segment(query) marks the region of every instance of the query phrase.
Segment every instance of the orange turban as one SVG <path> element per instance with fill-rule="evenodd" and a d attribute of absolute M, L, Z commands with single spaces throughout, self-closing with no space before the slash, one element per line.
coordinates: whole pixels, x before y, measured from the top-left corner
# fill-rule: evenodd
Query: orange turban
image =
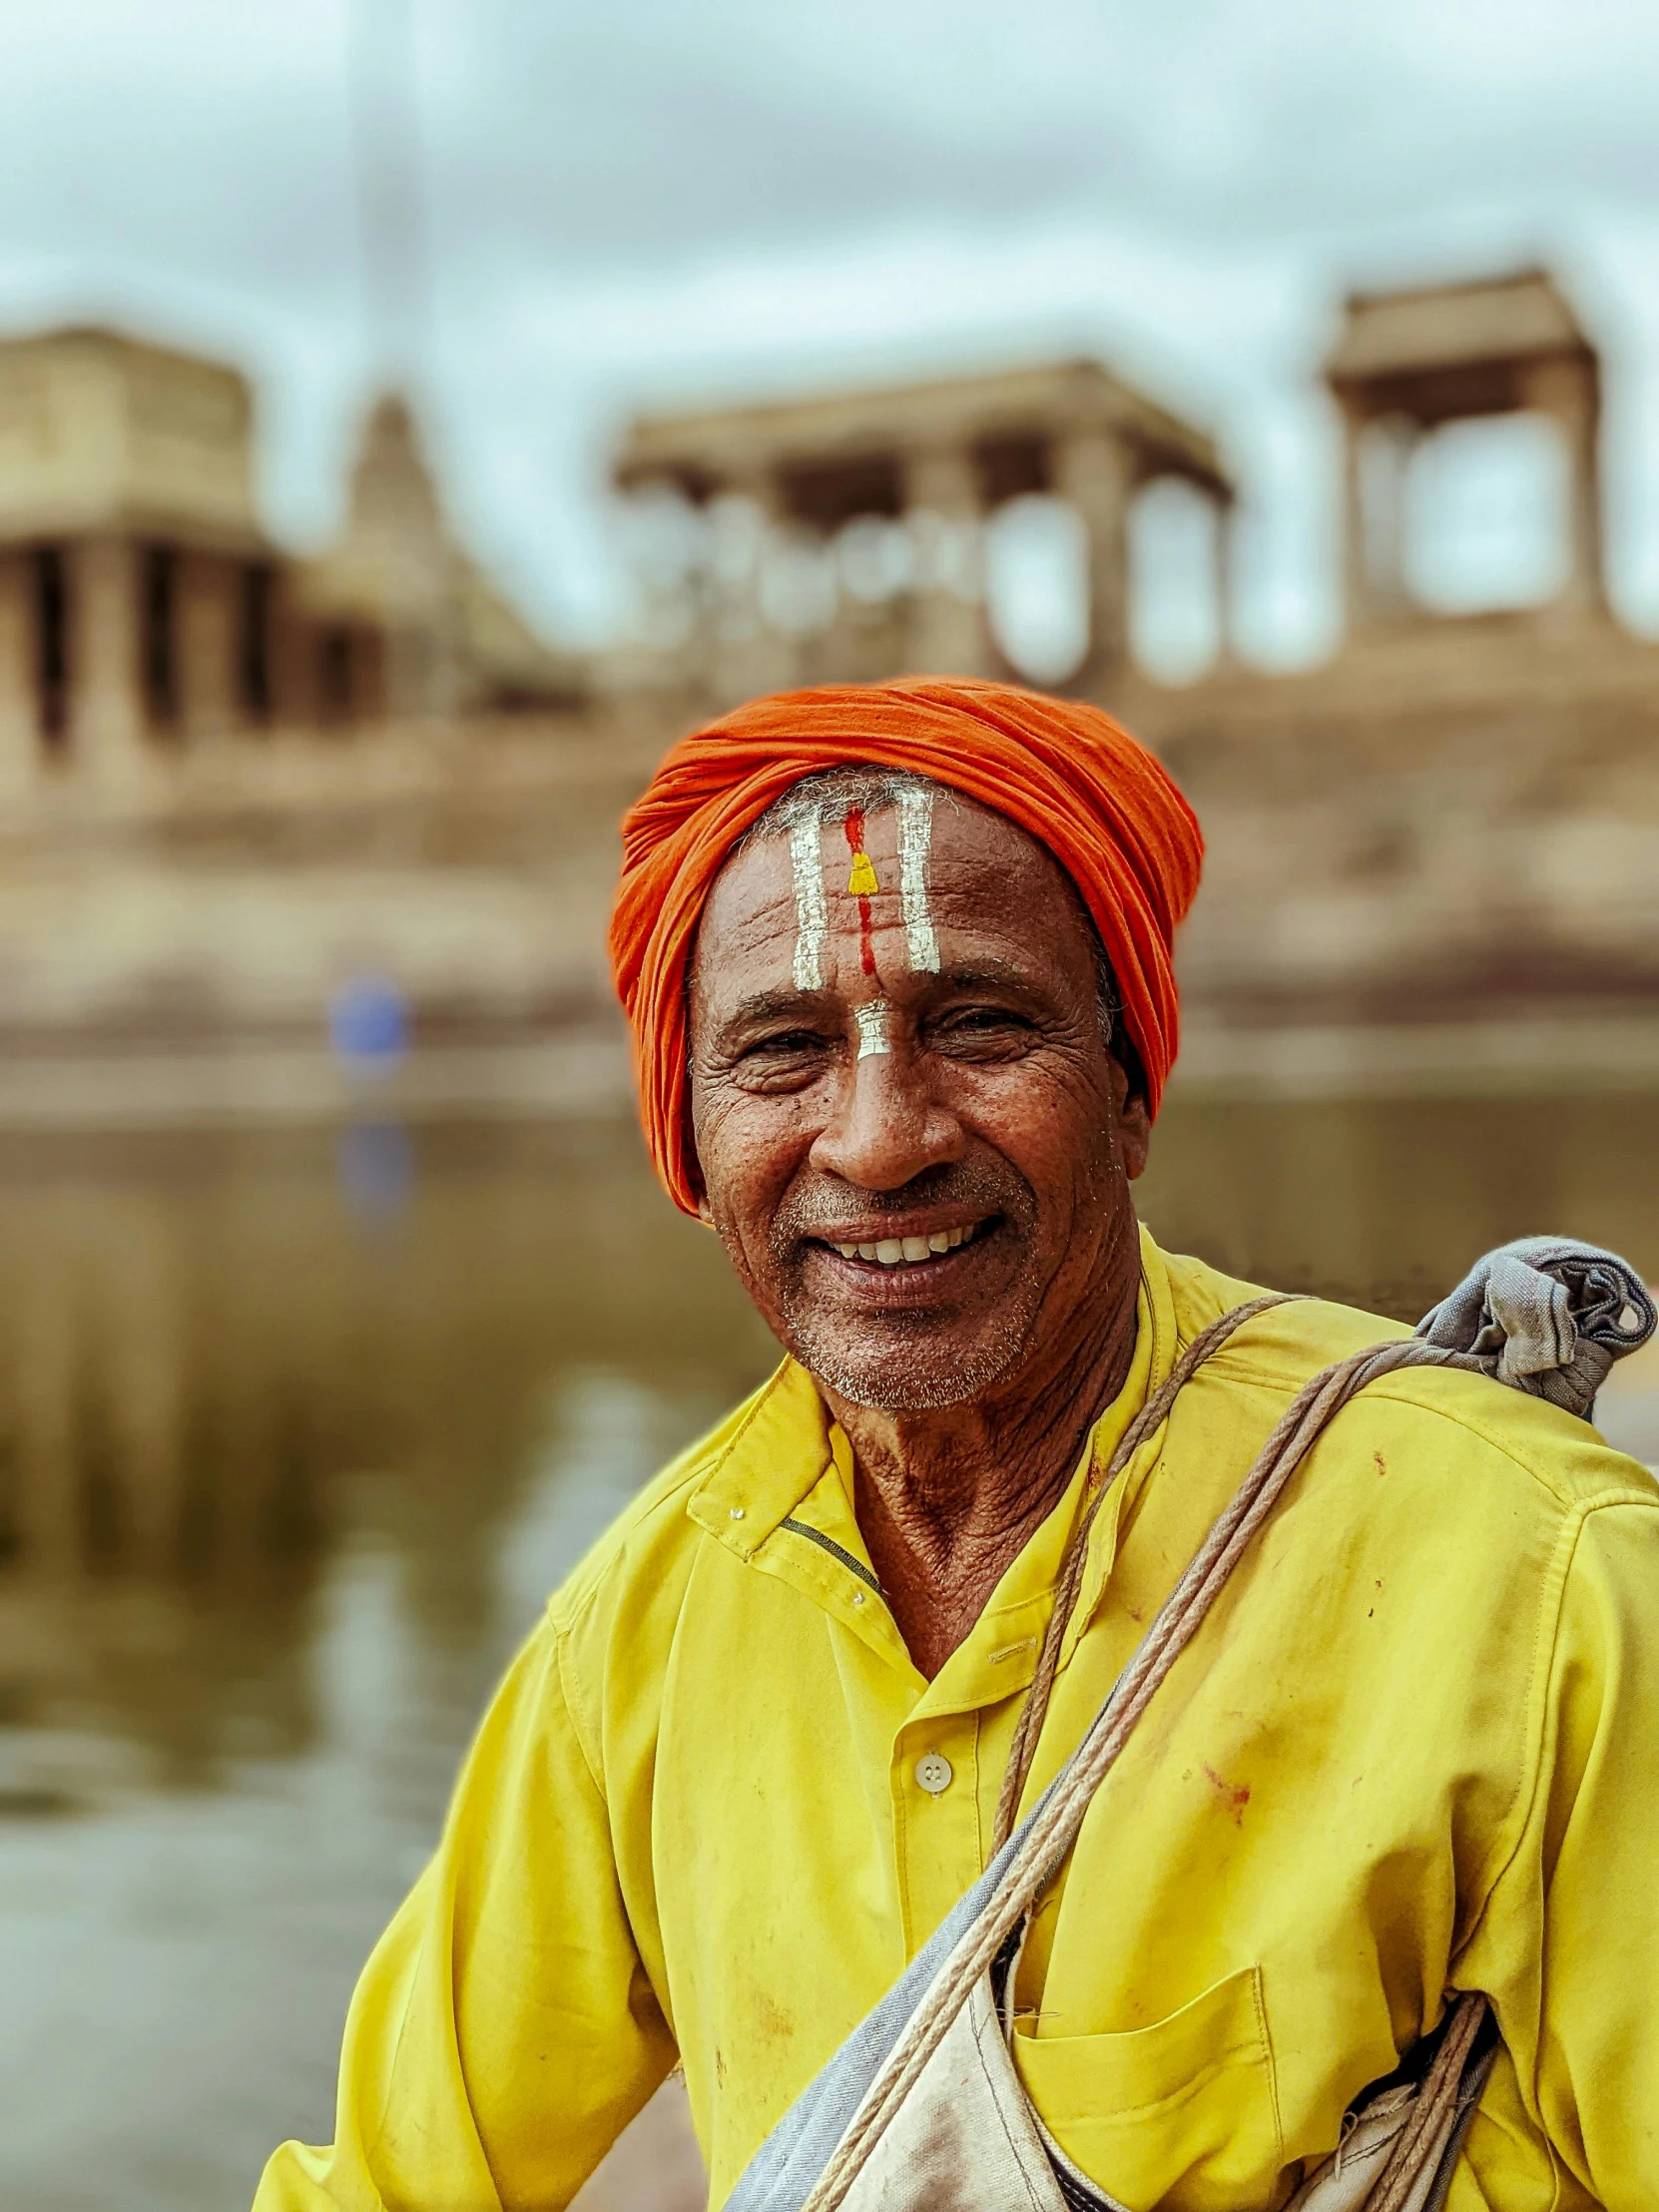
<path fill-rule="evenodd" d="M 623 869 L 609 936 L 613 973 L 632 1028 L 644 1133 L 658 1173 L 677 1205 L 697 1211 L 687 1107 L 686 965 L 709 892 L 733 845 L 779 797 L 808 775 L 837 767 L 873 765 L 906 771 L 955 789 L 1009 818 L 1047 846 L 1076 885 L 1101 935 L 1117 983 L 1125 1022 L 1146 1071 L 1149 1107 L 1154 1114 L 1177 1048 L 1178 1000 L 1172 965 L 1173 933 L 1197 890 L 1204 844 L 1193 812 L 1158 761 L 1102 710 L 998 683 L 942 678 L 910 678 L 881 685 L 826 687 L 764 697 L 683 738 L 672 748 L 623 824 Z"/>

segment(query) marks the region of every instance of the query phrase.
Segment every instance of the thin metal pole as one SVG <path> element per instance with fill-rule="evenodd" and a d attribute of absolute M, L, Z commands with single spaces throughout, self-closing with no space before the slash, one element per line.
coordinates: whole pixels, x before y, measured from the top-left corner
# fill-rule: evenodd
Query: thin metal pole
<path fill-rule="evenodd" d="M 426 350 L 431 308 L 426 215 L 422 193 L 413 0 L 349 0 L 351 103 L 359 205 L 362 281 L 368 339 L 378 381 L 407 387 Z"/>

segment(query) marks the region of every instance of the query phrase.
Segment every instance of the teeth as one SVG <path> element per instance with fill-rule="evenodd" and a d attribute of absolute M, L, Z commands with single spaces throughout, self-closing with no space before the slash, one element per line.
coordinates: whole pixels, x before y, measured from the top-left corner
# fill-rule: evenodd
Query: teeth
<path fill-rule="evenodd" d="M 858 1244 L 837 1244 L 833 1247 L 842 1258 L 856 1258 L 888 1267 L 918 1263 L 954 1250 L 971 1239 L 978 1225 L 969 1225 L 948 1231 L 935 1232 L 924 1238 L 917 1236 Z"/>

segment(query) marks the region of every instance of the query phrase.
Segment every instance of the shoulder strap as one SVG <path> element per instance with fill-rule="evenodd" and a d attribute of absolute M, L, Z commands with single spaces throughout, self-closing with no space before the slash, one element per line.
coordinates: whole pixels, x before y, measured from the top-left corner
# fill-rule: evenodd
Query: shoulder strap
<path fill-rule="evenodd" d="M 995 1886 L 915 2005 L 802 2211 L 834 2212 L 974 1986 L 1029 1916 L 1070 1853 L 1090 1805 L 1150 1701 L 1200 1627 L 1252 1539 L 1330 1421 L 1369 1382 L 1401 1368 L 1423 1365 L 1479 1368 L 1475 1357 L 1407 1338 L 1359 1352 L 1316 1375 L 1298 1394 L 1272 1432 L 1239 1489 L 1217 1520 L 1074 1752 L 1005 1849 Z M 1182 1382 L 1247 1314 L 1237 1309 L 1191 1348 Z M 1166 1384 L 1123 1440 L 1132 1451 L 1168 1409 L 1175 1392 Z M 1114 1479 L 1129 1455 L 1121 1444 L 1108 1474 Z M 1063 1607 L 1054 1612 L 1064 1634 Z M 1028 1763 L 1035 1729 L 1024 1752 Z"/>
<path fill-rule="evenodd" d="M 1245 1323 L 1268 1310 L 1293 1301 L 1289 1294 L 1269 1293 L 1230 1310 L 1202 1331 L 1176 1362 L 1169 1377 L 1129 1424 L 1104 1470 L 1091 1470 L 1091 1494 L 1070 1536 L 1057 1579 L 1054 1603 L 1004 1775 L 993 1827 L 992 1855 L 1011 1835 L 1051 1694 L 1065 1635 L 1077 1602 L 1087 1558 L 1089 1536 L 1103 1501 L 1137 1450 L 1163 1424 L 1180 1390 L 1198 1370 Z"/>

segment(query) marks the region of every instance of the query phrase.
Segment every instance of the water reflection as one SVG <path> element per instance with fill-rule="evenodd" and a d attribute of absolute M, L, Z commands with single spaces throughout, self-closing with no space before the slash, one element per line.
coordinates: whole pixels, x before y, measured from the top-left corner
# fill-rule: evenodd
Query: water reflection
<path fill-rule="evenodd" d="M 0 2064 L 10 2089 L 0 2200 L 39 2212 L 211 2212 L 247 2201 L 260 2158 L 282 2133 L 326 2134 L 339 2025 L 360 1956 L 429 1849 L 455 1764 L 492 1679 L 554 1585 L 642 1479 L 763 1372 L 772 1354 L 707 1235 L 674 1217 L 649 1183 L 628 1130 L 396 1132 L 395 1161 L 360 1128 L 336 1138 L 217 1137 L 0 1146 Z M 1272 1282 L 1331 1289 L 1414 1314 L 1488 1242 L 1540 1226 L 1606 1239 L 1659 1275 L 1659 1186 L 1652 1101 L 1632 1097 L 1555 1106 L 1528 1101 L 1268 1108 L 1174 1102 L 1161 1125 L 1145 1207 L 1165 1239 Z M 671 2094 L 594 2186 L 593 2203 L 646 2212 L 698 2196 Z M 1636 1378 L 1612 1418 L 1659 1457 L 1659 1398 Z"/>
<path fill-rule="evenodd" d="M 185 2212 L 246 2202 L 263 2153 L 281 2132 L 327 2132 L 333 2047 L 361 1953 L 428 1850 L 456 1761 L 490 1682 L 554 1583 L 640 1480 L 764 1370 L 770 1356 L 708 1236 L 672 1216 L 641 1171 L 628 1132 L 430 1134 L 414 1144 L 401 1206 L 364 1209 L 330 1138 L 180 1140 L 0 1148 L 0 2062 L 9 2086 L 0 2203 Z"/>

